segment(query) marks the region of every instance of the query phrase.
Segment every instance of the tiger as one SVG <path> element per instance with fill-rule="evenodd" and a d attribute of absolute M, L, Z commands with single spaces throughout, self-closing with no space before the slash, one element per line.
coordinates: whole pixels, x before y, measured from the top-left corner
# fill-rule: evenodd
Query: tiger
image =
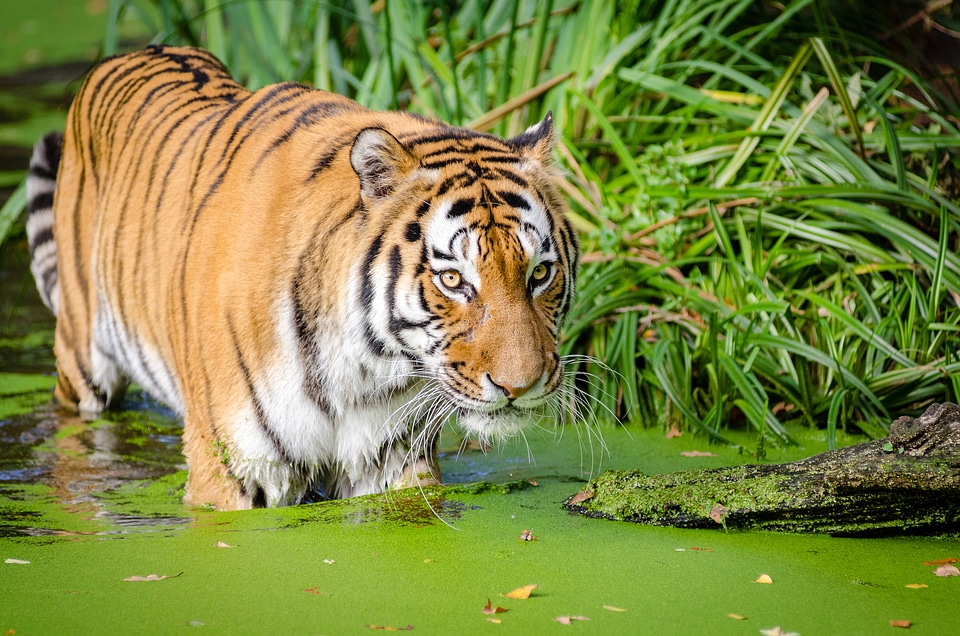
<path fill-rule="evenodd" d="M 89 419 L 118 404 L 133 382 L 183 418 L 182 446 L 188 470 L 183 503 L 225 510 L 294 505 L 316 492 L 330 500 L 440 482 L 437 447 L 440 430 L 449 419 L 486 444 L 502 441 L 561 408 L 565 376 L 558 333 L 574 297 L 580 249 L 552 157 L 555 135 L 552 113 L 513 138 L 504 139 L 408 112 L 370 110 L 343 96 L 287 81 L 251 92 L 233 79 L 224 65 L 204 49 L 156 45 L 105 59 L 88 73 L 70 107 L 63 133 L 49 133 L 35 145 L 27 180 L 27 232 L 34 276 L 43 301 L 55 315 L 56 403 Z"/>

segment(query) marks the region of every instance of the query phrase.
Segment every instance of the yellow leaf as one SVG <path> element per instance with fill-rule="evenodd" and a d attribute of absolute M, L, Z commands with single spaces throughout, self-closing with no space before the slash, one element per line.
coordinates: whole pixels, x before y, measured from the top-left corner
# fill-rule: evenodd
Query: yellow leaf
<path fill-rule="evenodd" d="M 220 548 L 231 548 L 234 547 L 222 541 L 218 541 L 217 543 L 217 547 Z"/>
<path fill-rule="evenodd" d="M 753 582 L 764 584 L 772 584 L 773 582 L 772 578 L 766 574 L 762 574 Z"/>
<path fill-rule="evenodd" d="M 530 584 L 516 589 L 508 593 L 504 594 L 505 597 L 513 599 L 528 599 L 530 596 L 532 591 L 539 586 L 535 584 Z"/>
<path fill-rule="evenodd" d="M 913 584 L 909 584 L 905 585 L 906 588 L 913 589 L 919 589 L 928 588 L 928 585 L 920 583 L 915 583 Z"/>
<path fill-rule="evenodd" d="M 603 605 L 602 607 L 607 610 L 615 612 L 626 612 L 627 610 L 623 608 L 618 607 L 609 605 Z"/>
<path fill-rule="evenodd" d="M 744 616 L 737 614 L 733 613 L 729 613 L 726 615 L 730 618 L 737 620 L 748 620 Z"/>

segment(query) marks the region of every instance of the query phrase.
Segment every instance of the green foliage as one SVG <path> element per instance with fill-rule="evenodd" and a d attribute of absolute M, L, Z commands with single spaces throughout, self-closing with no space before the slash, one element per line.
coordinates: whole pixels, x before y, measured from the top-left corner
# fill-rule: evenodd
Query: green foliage
<path fill-rule="evenodd" d="M 291 78 L 348 95 L 372 108 L 404 108 L 502 135 L 514 135 L 552 109 L 559 129 L 558 158 L 568 177 L 565 187 L 585 245 L 580 294 L 566 330 L 563 352 L 590 354 L 608 366 L 584 362 L 585 390 L 624 420 L 662 425 L 682 424 L 725 442 L 739 425 L 754 429 L 758 456 L 766 443 L 790 443 L 789 423 L 826 428 L 829 440 L 850 424 L 879 437 L 894 414 L 915 410 L 934 400 L 958 399 L 960 359 L 955 346 L 960 325 L 960 208 L 956 203 L 960 133 L 922 80 L 892 59 L 853 52 L 884 50 L 874 39 L 845 31 L 822 2 L 795 0 L 781 5 L 747 0 L 596 0 L 507 0 L 451 2 L 112 0 L 110 9 L 116 20 L 134 19 L 153 26 L 156 41 L 207 46 L 252 88 Z M 118 50 L 117 29 L 111 26 L 104 48 Z"/>

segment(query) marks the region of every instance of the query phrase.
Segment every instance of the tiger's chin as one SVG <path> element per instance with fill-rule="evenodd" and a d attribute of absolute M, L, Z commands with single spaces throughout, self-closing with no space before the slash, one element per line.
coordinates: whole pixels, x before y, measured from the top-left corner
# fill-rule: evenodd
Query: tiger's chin
<path fill-rule="evenodd" d="M 458 421 L 460 428 L 466 433 L 477 437 L 483 442 L 503 442 L 517 435 L 522 431 L 535 425 L 542 417 L 540 409 L 520 407 L 510 404 L 490 410 L 462 409 L 459 414 Z"/>

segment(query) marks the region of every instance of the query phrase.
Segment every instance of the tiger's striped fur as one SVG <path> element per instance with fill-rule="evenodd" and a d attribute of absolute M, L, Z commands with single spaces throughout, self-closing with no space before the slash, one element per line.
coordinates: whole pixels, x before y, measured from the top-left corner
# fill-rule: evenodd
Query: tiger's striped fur
<path fill-rule="evenodd" d="M 370 111 L 343 97 L 292 83 L 273 85 L 252 93 L 236 83 L 216 59 L 199 49 L 152 46 L 142 51 L 107 59 L 89 74 L 71 107 L 62 144 L 52 215 L 48 212 L 60 141 L 55 135 L 39 141 L 31 168 L 30 239 L 38 288 L 58 318 L 55 343 L 58 372 L 55 399 L 90 416 L 118 402 L 131 380 L 182 414 L 189 474 L 185 502 L 227 509 L 296 503 L 312 487 L 332 497 L 357 496 L 436 477 L 435 444 L 441 424 L 454 414 L 466 430 L 488 440 L 513 434 L 555 397 L 563 375 L 557 351 L 558 326 L 571 305 L 579 250 L 549 163 L 553 137 L 551 117 L 509 141 L 405 113 Z"/>

